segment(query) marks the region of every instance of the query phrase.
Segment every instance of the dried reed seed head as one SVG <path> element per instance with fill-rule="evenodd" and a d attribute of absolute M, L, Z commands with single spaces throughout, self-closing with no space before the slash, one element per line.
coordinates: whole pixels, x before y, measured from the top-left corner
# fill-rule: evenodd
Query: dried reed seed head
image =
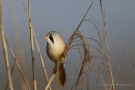
<path fill-rule="evenodd" d="M 76 47 L 81 48 L 79 47 L 83 48 L 83 52 L 84 52 L 83 57 L 82 60 L 83 58 L 80 71 L 78 77 L 76 84 L 77 85 L 80 79 L 81 75 L 85 72 L 86 68 L 90 63 L 90 46 L 86 38 L 82 35 L 80 31 L 76 30 L 74 32 L 69 39 L 67 43 L 67 46 L 65 52 L 67 55 L 68 50 L 74 47 Z"/>

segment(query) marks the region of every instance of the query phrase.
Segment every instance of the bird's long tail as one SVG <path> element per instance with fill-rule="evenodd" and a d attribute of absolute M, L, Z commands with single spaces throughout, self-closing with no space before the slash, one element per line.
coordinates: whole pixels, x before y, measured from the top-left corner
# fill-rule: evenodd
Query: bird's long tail
<path fill-rule="evenodd" d="M 62 62 L 59 67 L 59 82 L 63 87 L 66 82 L 66 74 L 65 70 L 64 65 Z"/>

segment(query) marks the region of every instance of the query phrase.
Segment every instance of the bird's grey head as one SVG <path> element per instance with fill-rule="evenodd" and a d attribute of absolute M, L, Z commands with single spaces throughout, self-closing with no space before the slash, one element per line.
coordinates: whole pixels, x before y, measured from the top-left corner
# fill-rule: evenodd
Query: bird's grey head
<path fill-rule="evenodd" d="M 48 43 L 52 43 L 55 44 L 55 42 L 58 36 L 58 38 L 61 38 L 60 34 L 58 32 L 54 31 L 49 31 L 51 32 L 48 32 L 45 38 L 46 39 Z M 55 38 L 54 39 L 54 37 L 55 37 Z"/>

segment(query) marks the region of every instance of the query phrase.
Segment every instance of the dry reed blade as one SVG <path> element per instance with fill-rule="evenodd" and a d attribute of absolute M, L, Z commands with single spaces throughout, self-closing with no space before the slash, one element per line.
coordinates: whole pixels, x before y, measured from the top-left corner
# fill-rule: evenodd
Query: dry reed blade
<path fill-rule="evenodd" d="M 100 0 L 100 7 L 102 16 L 103 28 L 103 36 L 106 46 L 107 52 L 107 56 L 106 54 L 107 58 L 108 67 L 109 73 L 108 71 L 109 75 L 109 78 L 111 78 L 112 88 L 112 90 L 115 90 L 114 85 L 114 80 L 112 70 L 111 62 L 110 57 L 110 53 L 108 45 L 108 41 L 106 31 L 106 26 L 105 17 L 105 13 L 102 8 L 102 0 Z"/>
<path fill-rule="evenodd" d="M 117 75 L 122 63 L 123 62 L 126 51 L 127 50 L 125 50 L 121 59 L 119 64 L 115 75 L 114 80 L 115 81 Z"/>
<path fill-rule="evenodd" d="M 100 85 L 104 86 L 105 90 L 108 90 L 104 80 L 101 74 L 99 75 L 102 82 L 102 84 Z"/>
<path fill-rule="evenodd" d="M 27 80 L 23 73 L 23 72 L 15 56 L 15 54 L 14 54 L 12 49 L 7 41 L 6 36 L 5 38 L 6 42 L 8 47 L 9 47 L 11 53 L 14 59 L 14 63 L 11 71 L 11 75 L 12 75 L 15 65 L 16 64 L 23 79 L 28 89 L 29 90 L 30 90 L 30 88 Z M 6 90 L 7 90 L 8 84 L 8 82 L 5 89 Z"/>
<path fill-rule="evenodd" d="M 79 30 L 80 27 L 85 18 L 88 13 L 94 2 L 93 0 L 92 2 L 85 14 L 78 26 L 76 30 Z"/>
<path fill-rule="evenodd" d="M 121 45 L 125 47 L 125 48 L 129 54 L 132 62 L 132 66 L 134 67 L 134 59 L 130 49 L 128 48 L 129 47 L 122 43 L 116 43 L 112 45 L 109 47 L 109 50 L 113 47 L 117 45 Z"/>
<path fill-rule="evenodd" d="M 102 46 L 101 47 L 102 41 L 100 33 L 96 24 L 92 21 L 90 20 L 92 19 L 86 19 L 83 21 L 86 21 L 92 23 L 95 27 L 98 33 L 99 38 L 100 42 L 101 43 L 97 43 L 100 45 L 101 48 Z M 99 42 L 96 40 L 95 40 L 95 41 Z M 96 22 L 98 23 L 97 20 Z"/>
<path fill-rule="evenodd" d="M 38 51 L 38 52 L 42 66 L 44 73 L 47 83 L 49 82 L 48 76 L 47 73 L 43 59 L 41 52 L 39 47 L 38 42 L 36 38 L 36 36 L 34 32 L 33 26 L 31 24 L 32 28 L 31 26 L 32 30 L 34 39 L 35 40 Z M 30 21 L 31 19 L 31 18 L 28 14 L 28 12 L 26 8 L 26 6 L 24 2 L 24 0 L 22 0 L 23 5 L 27 16 Z M 52 90 L 50 85 L 49 89 Z"/>
<path fill-rule="evenodd" d="M 12 79 L 11 72 L 9 64 L 8 55 L 6 43 L 4 32 L 2 21 L 2 0 L 0 0 L 0 36 L 2 41 L 2 45 L 4 54 L 5 61 L 7 73 L 8 74 L 7 77 L 8 75 L 9 88 L 10 90 L 14 90 L 13 87 Z"/>
<path fill-rule="evenodd" d="M 65 53 L 66 55 L 71 45 L 74 41 L 75 40 L 75 36 L 81 25 L 85 18 L 88 13 L 88 12 L 93 4 L 95 2 L 93 1 L 89 7 L 81 21 L 77 27 L 77 29 L 76 29 L 68 40 L 67 45 L 67 50 L 66 48 Z"/>
<path fill-rule="evenodd" d="M 31 49 L 32 63 L 32 68 L 33 82 L 33 90 L 37 90 L 36 76 L 35 62 L 34 52 L 34 48 L 33 37 L 32 22 L 30 18 L 29 18 L 29 22 L 30 34 L 30 43 Z M 30 0 L 28 0 L 28 13 L 29 17 L 30 17 L 31 17 L 30 10 Z"/>

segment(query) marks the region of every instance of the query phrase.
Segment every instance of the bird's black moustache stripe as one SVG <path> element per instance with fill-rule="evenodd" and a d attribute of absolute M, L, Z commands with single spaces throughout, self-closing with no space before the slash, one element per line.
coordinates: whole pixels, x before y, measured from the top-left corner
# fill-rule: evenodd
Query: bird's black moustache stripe
<path fill-rule="evenodd" d="M 53 43 L 54 45 L 54 40 L 51 34 L 49 37 L 49 38 Z"/>

